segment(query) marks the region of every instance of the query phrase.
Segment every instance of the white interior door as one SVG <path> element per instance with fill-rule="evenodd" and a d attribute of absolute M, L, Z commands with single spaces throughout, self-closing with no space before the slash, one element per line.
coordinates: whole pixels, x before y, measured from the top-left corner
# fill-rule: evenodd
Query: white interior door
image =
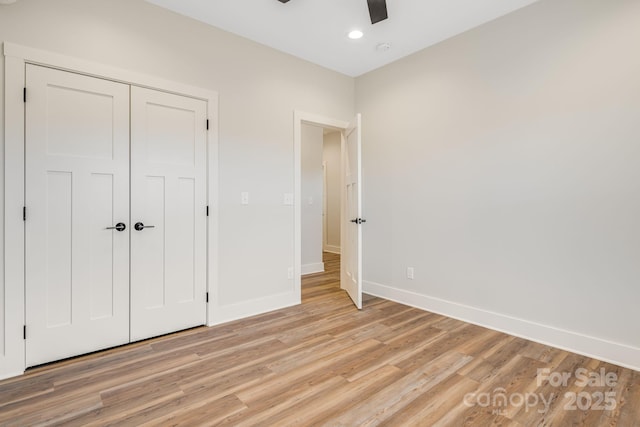
<path fill-rule="evenodd" d="M 129 342 L 129 86 L 108 81 L 28 64 L 26 71 L 28 98 L 26 104 L 25 190 L 26 218 L 25 227 L 26 291 L 26 365 L 32 366 Z M 108 228 L 123 223 L 127 228 L 122 231 Z"/>
<path fill-rule="evenodd" d="M 132 86 L 131 93 L 131 226 L 131 341 L 138 340 L 204 324 L 206 320 L 206 128 L 207 105 L 205 101 Z"/>
<path fill-rule="evenodd" d="M 344 247 L 341 258 L 341 287 L 346 290 L 358 309 L 362 309 L 362 279 L 361 275 L 362 265 L 362 223 L 366 221 L 362 218 L 361 197 L 361 116 L 359 113 L 345 132 L 343 146 L 343 191 L 342 240 Z"/>

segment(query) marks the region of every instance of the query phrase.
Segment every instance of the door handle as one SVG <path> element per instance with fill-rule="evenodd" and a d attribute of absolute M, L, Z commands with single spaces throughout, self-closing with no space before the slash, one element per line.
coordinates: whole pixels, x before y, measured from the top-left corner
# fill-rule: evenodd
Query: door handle
<path fill-rule="evenodd" d="M 121 223 L 117 223 L 115 226 L 105 228 L 108 230 L 112 230 L 114 229 L 120 232 L 124 231 L 126 229 L 126 225 L 124 223 L 120 222 Z"/>
<path fill-rule="evenodd" d="M 135 230 L 140 231 L 141 231 L 146 228 L 155 228 L 155 226 L 146 226 L 141 222 L 137 222 L 134 226 Z"/>
<path fill-rule="evenodd" d="M 357 224 L 361 224 L 366 223 L 366 219 L 358 218 L 350 220 L 350 222 Z"/>

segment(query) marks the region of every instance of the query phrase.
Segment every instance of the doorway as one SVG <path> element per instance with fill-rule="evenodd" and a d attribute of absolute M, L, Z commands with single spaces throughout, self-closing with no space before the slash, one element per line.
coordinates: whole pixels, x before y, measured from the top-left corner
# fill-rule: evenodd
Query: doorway
<path fill-rule="evenodd" d="M 341 160 L 341 132 L 334 129 L 324 128 L 309 124 L 302 124 L 302 145 L 301 149 L 302 161 L 301 175 L 302 179 L 302 247 L 302 258 L 301 275 L 320 273 L 325 271 L 324 258 L 326 252 L 339 256 L 341 251 L 340 244 L 341 184 L 340 180 Z"/>
<path fill-rule="evenodd" d="M 361 119 L 359 113 L 352 122 L 348 122 L 297 111 L 294 115 L 295 195 L 294 200 L 295 210 L 294 219 L 295 227 L 294 250 L 294 276 L 296 292 L 301 295 L 301 284 L 303 245 L 308 244 L 303 239 L 303 207 L 313 206 L 314 196 L 303 195 L 303 164 L 307 159 L 304 155 L 303 145 L 306 133 L 315 128 L 323 135 L 336 132 L 340 139 L 340 220 L 340 287 L 346 291 L 358 309 L 362 309 L 362 224 L 363 224 L 361 204 Z M 322 217 L 317 218 L 320 225 L 316 228 L 314 240 L 322 241 Z M 323 248 L 322 243 L 311 243 L 316 252 L 322 253 Z M 319 175 L 319 186 L 322 190 L 322 167 L 320 162 Z M 315 213 L 319 212 L 316 206 Z"/>
<path fill-rule="evenodd" d="M 341 252 L 341 235 L 340 218 L 342 206 L 340 189 L 341 185 L 340 177 L 341 159 L 341 147 L 342 137 L 341 132 L 329 130 L 325 129 L 323 137 L 323 232 L 323 243 L 322 241 L 323 252 L 326 252 L 339 255 Z"/>

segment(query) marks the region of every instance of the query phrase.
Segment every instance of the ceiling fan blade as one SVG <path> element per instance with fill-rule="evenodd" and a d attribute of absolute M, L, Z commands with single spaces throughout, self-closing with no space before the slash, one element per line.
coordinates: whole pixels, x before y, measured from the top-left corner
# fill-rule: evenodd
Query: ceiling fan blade
<path fill-rule="evenodd" d="M 367 0 L 370 16 L 372 24 L 379 22 L 388 18 L 386 0 Z"/>

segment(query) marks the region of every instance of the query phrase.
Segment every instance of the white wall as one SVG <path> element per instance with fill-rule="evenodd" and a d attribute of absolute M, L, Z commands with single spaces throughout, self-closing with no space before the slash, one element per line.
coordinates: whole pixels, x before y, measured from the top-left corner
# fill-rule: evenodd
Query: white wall
<path fill-rule="evenodd" d="M 545 0 L 356 79 L 356 110 L 363 112 L 364 210 L 368 220 L 364 230 L 364 272 L 367 291 L 640 369 L 640 167 L 640 3 L 636 0 Z M 415 280 L 406 279 L 406 267 L 415 267 Z"/>
<path fill-rule="evenodd" d="M 323 156 L 323 161 L 326 165 L 326 189 L 325 187 L 327 201 L 326 224 L 326 241 L 324 245 L 324 250 L 329 252 L 340 253 L 340 234 L 341 196 L 340 192 L 341 184 L 340 172 L 341 164 L 341 132 L 330 132 L 324 135 Z"/>
<path fill-rule="evenodd" d="M 346 120 L 354 115 L 354 80 L 350 78 L 138 0 L 22 0 L 12 5 L 0 6 L 0 41 L 6 41 L 101 63 L 217 91 L 220 95 L 220 122 L 219 137 L 220 179 L 219 294 L 213 296 L 217 322 L 257 313 L 295 303 L 299 296 L 293 292 L 293 281 L 287 278 L 288 268 L 294 264 L 293 206 L 283 206 L 283 194 L 293 192 L 293 111 L 297 109 Z M 250 206 L 241 206 L 239 194 L 244 191 L 250 192 Z M 4 306 L 12 301 L 0 301 L 0 323 L 3 317 Z M 3 342 L 4 327 L 0 324 L 0 347 Z M 4 124 L 1 125 L 0 142 L 4 143 Z M 0 81 L 4 80 L 2 63 L 0 58 Z M 5 96 L 0 84 L 0 100 Z M 5 115 L 0 105 L 0 118 Z"/>
<path fill-rule="evenodd" d="M 302 274 L 310 274 L 324 271 L 322 248 L 322 215 L 323 175 L 322 165 L 323 157 L 323 128 L 310 125 L 302 124 L 301 160 L 301 233 L 302 239 L 301 254 Z"/>

